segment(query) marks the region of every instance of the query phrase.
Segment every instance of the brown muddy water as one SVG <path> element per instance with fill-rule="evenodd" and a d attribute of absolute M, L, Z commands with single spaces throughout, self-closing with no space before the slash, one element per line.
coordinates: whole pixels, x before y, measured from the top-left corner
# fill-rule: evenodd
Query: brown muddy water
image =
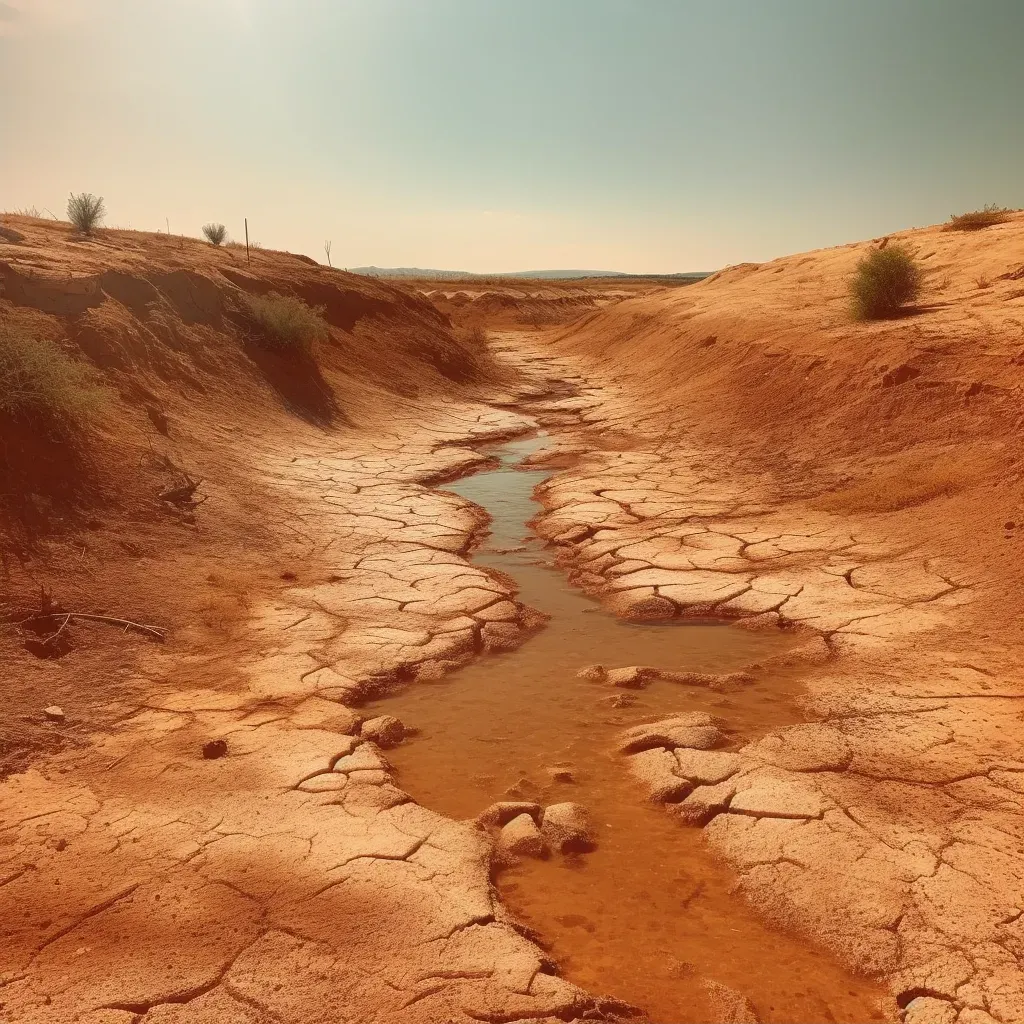
<path fill-rule="evenodd" d="M 578 669 L 593 662 L 613 667 L 637 664 L 707 672 L 732 672 L 786 648 L 792 642 L 782 633 L 755 633 L 712 622 L 626 623 L 602 612 L 596 603 L 569 585 L 527 523 L 540 509 L 531 494 L 550 473 L 516 468 L 517 462 L 546 443 L 538 436 L 490 448 L 500 465 L 447 486 L 491 514 L 491 533 L 473 561 L 508 573 L 518 583 L 520 601 L 551 616 L 544 627 L 515 652 L 485 656 L 438 683 L 419 683 L 377 705 L 421 732 L 387 755 L 397 770 L 400 785 L 422 804 L 454 818 L 472 818 L 496 799 L 532 799 L 544 804 L 570 800 L 586 804 L 599 835 L 593 853 L 521 861 L 495 880 L 504 904 L 536 934 L 565 977 L 590 991 L 625 999 L 662 1024 L 722 1020 L 707 981 L 741 992 L 764 1022 L 861 1022 L 887 1019 L 885 996 L 871 981 L 850 975 L 829 957 L 797 939 L 768 928 L 735 890 L 735 876 L 708 851 L 699 829 L 683 825 L 661 807 L 648 803 L 614 750 L 616 733 L 629 726 L 686 711 L 706 711 L 720 718 L 735 746 L 801 718 L 793 699 L 802 689 L 798 673 L 763 674 L 741 691 L 723 694 L 658 679 L 638 694 L 634 706 L 613 708 L 607 684 L 578 679 Z M 552 769 L 568 769 L 574 781 L 554 782 Z"/>

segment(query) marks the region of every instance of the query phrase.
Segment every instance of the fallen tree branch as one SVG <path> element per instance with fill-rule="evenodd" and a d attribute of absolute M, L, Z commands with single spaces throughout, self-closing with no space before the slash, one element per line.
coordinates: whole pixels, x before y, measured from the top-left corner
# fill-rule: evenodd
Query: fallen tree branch
<path fill-rule="evenodd" d="M 161 491 L 158 496 L 162 500 L 177 505 L 201 504 L 206 498 L 196 499 L 195 492 L 203 482 L 203 478 L 193 478 L 183 473 L 177 482 Z"/>
<path fill-rule="evenodd" d="M 88 613 L 68 612 L 39 612 L 19 621 L 17 625 L 25 625 L 32 622 L 37 622 L 64 617 L 65 621 L 53 636 L 47 639 L 53 639 L 62 630 L 69 620 L 94 621 L 123 627 L 126 631 L 133 630 L 163 641 L 166 635 L 165 630 L 155 626 L 144 624 L 121 618 L 111 616 Z"/>

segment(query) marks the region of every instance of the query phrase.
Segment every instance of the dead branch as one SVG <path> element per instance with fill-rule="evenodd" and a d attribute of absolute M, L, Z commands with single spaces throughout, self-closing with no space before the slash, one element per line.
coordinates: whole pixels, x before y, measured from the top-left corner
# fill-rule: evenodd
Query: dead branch
<path fill-rule="evenodd" d="M 68 612 L 38 612 L 18 621 L 17 625 L 26 625 L 30 623 L 65 617 L 65 621 L 58 630 L 43 642 L 51 642 L 71 620 L 91 621 L 121 626 L 126 630 L 133 630 L 162 641 L 165 639 L 165 630 L 155 626 L 144 624 L 121 618 L 111 616 L 88 613 Z"/>
<path fill-rule="evenodd" d="M 187 474 L 183 474 L 179 480 L 159 493 L 159 499 L 177 505 L 200 504 L 203 502 L 195 500 L 195 492 L 203 482 L 203 478 L 192 478 Z"/>

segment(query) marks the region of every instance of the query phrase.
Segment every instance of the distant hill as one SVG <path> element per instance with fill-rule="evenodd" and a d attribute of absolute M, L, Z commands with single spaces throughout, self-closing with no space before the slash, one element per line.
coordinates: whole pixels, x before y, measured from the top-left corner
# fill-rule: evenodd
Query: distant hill
<path fill-rule="evenodd" d="M 422 278 L 438 280 L 486 278 L 493 278 L 497 277 L 554 280 L 569 280 L 585 278 L 610 278 L 690 279 L 697 280 L 709 276 L 711 272 L 695 272 L 660 274 L 633 274 L 603 270 L 549 270 L 512 272 L 485 274 L 459 271 L 418 268 L 382 268 L 370 266 L 369 267 L 347 268 L 353 273 L 380 278 Z"/>

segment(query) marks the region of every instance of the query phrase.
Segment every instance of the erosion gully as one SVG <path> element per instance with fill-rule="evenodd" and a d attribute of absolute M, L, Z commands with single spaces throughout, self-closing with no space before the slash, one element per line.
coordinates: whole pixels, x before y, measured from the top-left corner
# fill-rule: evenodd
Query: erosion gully
<path fill-rule="evenodd" d="M 579 668 L 596 662 L 611 667 L 639 664 L 707 672 L 731 672 L 781 650 L 790 642 L 781 634 L 749 632 L 715 622 L 628 623 L 612 617 L 568 583 L 528 524 L 539 509 L 532 492 L 550 473 L 517 466 L 520 461 L 546 444 L 542 435 L 490 447 L 499 465 L 447 486 L 491 514 L 491 532 L 474 561 L 513 576 L 522 602 L 551 616 L 547 624 L 515 652 L 487 656 L 439 682 L 414 685 L 377 705 L 421 732 L 389 755 L 403 787 L 420 803 L 454 818 L 472 818 L 494 800 L 578 801 L 586 806 L 598 831 L 598 847 L 590 853 L 523 861 L 499 874 L 495 882 L 508 909 L 533 930 L 565 976 L 586 989 L 629 1001 L 663 1024 L 717 1020 L 711 981 L 743 994 L 764 1022 L 884 1020 L 882 993 L 871 981 L 851 975 L 833 960 L 794 937 L 770 929 L 735 891 L 735 877 L 705 846 L 699 829 L 685 826 L 659 806 L 646 803 L 614 747 L 620 729 L 683 711 L 708 711 L 721 719 L 736 745 L 801 718 L 794 699 L 802 687 L 797 672 L 764 674 L 740 692 L 725 694 L 659 680 L 637 694 L 634 705 L 614 707 L 607 685 L 577 678 Z M 554 782 L 554 769 L 569 770 L 573 782 Z"/>

